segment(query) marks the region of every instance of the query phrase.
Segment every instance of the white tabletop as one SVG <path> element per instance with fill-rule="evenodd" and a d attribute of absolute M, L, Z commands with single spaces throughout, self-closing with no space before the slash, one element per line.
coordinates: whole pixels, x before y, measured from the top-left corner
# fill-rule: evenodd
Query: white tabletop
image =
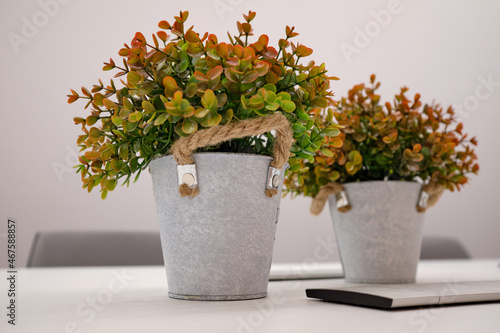
<path fill-rule="evenodd" d="M 306 298 L 305 288 L 329 288 L 347 285 L 343 279 L 329 279 L 274 281 L 269 283 L 267 298 L 249 301 L 209 302 L 173 300 L 167 297 L 167 283 L 163 267 L 108 267 L 104 268 L 82 268 L 20 269 L 17 274 L 17 314 L 15 327 L 7 324 L 6 309 L 7 272 L 3 269 L 0 285 L 2 299 L 0 332 L 80 333 L 103 332 L 110 333 L 145 332 L 242 332 L 395 332 L 402 333 L 419 332 L 498 332 L 500 328 L 500 303 L 475 304 L 387 311 L 325 302 Z M 500 260 L 488 260 L 422 261 L 419 266 L 417 283 L 483 280 L 500 280 Z"/>

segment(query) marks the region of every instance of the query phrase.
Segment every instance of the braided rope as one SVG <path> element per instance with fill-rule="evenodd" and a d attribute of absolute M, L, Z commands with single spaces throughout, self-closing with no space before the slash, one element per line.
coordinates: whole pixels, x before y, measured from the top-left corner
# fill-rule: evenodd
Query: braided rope
<path fill-rule="evenodd" d="M 319 215 L 322 211 L 325 205 L 328 198 L 331 194 L 337 194 L 344 191 L 344 187 L 340 183 L 331 182 L 321 187 L 317 195 L 313 199 L 311 204 L 310 211 L 312 215 Z M 348 205 L 337 209 L 341 212 L 346 212 L 350 210 L 352 206 Z"/>
<path fill-rule="evenodd" d="M 426 192 L 429 196 L 426 207 L 421 207 L 421 206 L 417 204 L 417 211 L 420 212 L 424 212 L 429 208 L 435 205 L 436 204 L 443 193 L 445 189 L 445 187 L 444 186 L 439 184 L 435 181 L 431 180 L 428 184 L 423 185 L 422 190 L 422 191 Z"/>
<path fill-rule="evenodd" d="M 337 194 L 344 191 L 344 187 L 338 183 L 333 182 L 325 185 L 321 187 L 317 195 L 313 199 L 311 204 L 310 211 L 312 215 L 319 215 L 322 211 L 325 205 L 328 198 L 331 194 Z M 430 207 L 434 206 L 438 201 L 445 189 L 443 186 L 434 181 L 431 181 L 427 184 L 423 185 L 422 191 L 426 192 L 429 196 L 426 207 L 421 207 L 418 203 L 416 208 L 418 212 L 424 212 Z M 338 212 L 345 212 L 349 211 L 353 207 L 350 205 L 338 208 Z"/>
<path fill-rule="evenodd" d="M 178 165 L 194 164 L 194 160 L 191 155 L 196 149 L 208 146 L 212 146 L 222 142 L 237 138 L 263 134 L 272 130 L 276 130 L 276 139 L 274 143 L 273 160 L 270 165 L 280 170 L 285 164 L 289 158 L 293 135 L 289 122 L 285 116 L 279 113 L 266 117 L 243 120 L 239 122 L 216 126 L 198 131 L 186 137 L 179 138 L 172 146 L 171 151 Z M 180 195 L 193 197 L 197 195 L 199 191 L 197 188 L 191 188 L 182 184 L 179 189 Z M 266 195 L 271 197 L 277 194 L 277 190 L 266 190 Z"/>

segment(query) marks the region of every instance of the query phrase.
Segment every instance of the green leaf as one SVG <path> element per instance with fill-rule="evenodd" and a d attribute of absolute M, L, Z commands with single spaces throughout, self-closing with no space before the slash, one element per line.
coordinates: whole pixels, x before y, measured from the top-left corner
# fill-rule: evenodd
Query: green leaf
<path fill-rule="evenodd" d="M 113 191 L 115 188 L 117 184 L 117 180 L 115 179 L 108 179 L 106 182 L 105 187 L 107 191 Z"/>
<path fill-rule="evenodd" d="M 140 83 L 143 79 L 142 75 L 135 71 L 129 71 L 127 75 L 127 80 L 129 83 L 130 84 L 135 85 Z"/>
<path fill-rule="evenodd" d="M 168 119 L 169 115 L 166 113 L 162 113 L 156 118 L 154 122 L 154 126 L 158 126 L 162 124 Z"/>
<path fill-rule="evenodd" d="M 128 120 L 128 121 L 133 123 L 137 122 L 141 120 L 143 115 L 142 112 L 138 111 L 135 112 L 129 115 Z"/>
<path fill-rule="evenodd" d="M 268 91 L 272 91 L 272 92 L 276 93 L 277 89 L 276 91 L 276 86 L 274 84 L 268 83 L 266 84 L 265 84 L 262 88 Z"/>
<path fill-rule="evenodd" d="M 233 116 L 233 111 L 234 110 L 230 109 L 226 111 L 222 117 L 221 123 L 223 124 L 227 124 L 232 120 Z"/>
<path fill-rule="evenodd" d="M 134 107 L 133 105 L 128 98 L 124 97 L 123 97 L 122 101 L 124 109 L 128 111 L 132 111 Z"/>
<path fill-rule="evenodd" d="M 334 156 L 334 154 L 331 150 L 323 148 L 320 149 L 320 150 L 325 156 L 330 157 Z"/>
<path fill-rule="evenodd" d="M 197 91 L 197 84 L 195 83 L 190 83 L 186 88 L 184 91 L 187 97 L 189 98 L 194 97 Z"/>
<path fill-rule="evenodd" d="M 335 170 L 331 172 L 330 173 L 328 176 L 329 181 L 333 182 L 338 180 L 340 177 L 340 173 L 337 171 Z"/>
<path fill-rule="evenodd" d="M 101 160 L 106 161 L 110 159 L 113 154 L 110 149 L 107 149 L 103 150 L 100 154 Z"/>
<path fill-rule="evenodd" d="M 278 103 L 273 103 L 275 102 L 267 104 L 266 103 L 265 107 L 267 110 L 276 111 L 280 106 L 280 104 Z"/>
<path fill-rule="evenodd" d="M 86 119 L 86 124 L 87 126 L 91 126 L 95 124 L 98 121 L 99 117 L 95 116 L 88 116 Z"/>
<path fill-rule="evenodd" d="M 120 157 L 124 160 L 128 160 L 129 156 L 129 147 L 128 143 L 124 143 L 126 144 L 122 144 L 119 149 L 119 153 Z"/>
<path fill-rule="evenodd" d="M 93 99 L 95 103 L 99 106 L 103 106 L 104 95 L 101 94 L 101 93 L 97 93 L 95 94 Z"/>
<path fill-rule="evenodd" d="M 195 110 L 195 116 L 198 118 L 202 118 L 206 116 L 210 111 L 209 109 L 205 108 L 199 108 Z"/>
<path fill-rule="evenodd" d="M 189 62 L 187 58 L 183 58 L 176 66 L 176 71 L 180 73 L 185 72 L 189 64 Z"/>
<path fill-rule="evenodd" d="M 122 132 L 118 130 L 112 130 L 113 133 L 122 139 L 125 140 L 127 139 L 127 136 Z"/>
<path fill-rule="evenodd" d="M 264 110 L 266 109 L 258 110 L 260 109 L 254 109 L 253 112 L 262 117 L 267 116 L 268 113 Z"/>
<path fill-rule="evenodd" d="M 299 109 L 298 110 L 297 108 L 295 113 L 296 113 L 299 119 L 306 120 L 306 121 L 310 119 L 309 115 L 305 112 Z"/>
<path fill-rule="evenodd" d="M 301 158 L 305 159 L 309 162 L 313 163 L 314 161 L 314 155 L 313 155 L 308 151 L 303 150 L 296 155 L 299 156 Z"/>
<path fill-rule="evenodd" d="M 215 113 L 209 113 L 207 116 L 205 122 L 206 120 L 207 127 L 212 127 L 217 125 L 221 122 L 222 118 L 223 117 L 219 114 Z"/>
<path fill-rule="evenodd" d="M 152 103 L 148 101 L 144 100 L 142 103 L 142 108 L 147 112 L 152 113 L 156 111 L 156 110 Z"/>
<path fill-rule="evenodd" d="M 147 144 L 143 142 L 142 141 L 141 148 L 141 156 L 148 156 L 153 154 L 154 152 L 152 148 Z"/>
<path fill-rule="evenodd" d="M 340 130 L 338 128 L 331 126 L 330 126 L 323 130 L 323 134 L 330 137 L 334 137 L 339 135 L 340 134 Z"/>
<path fill-rule="evenodd" d="M 181 125 L 180 123 L 175 126 L 175 131 L 179 136 L 184 137 L 188 136 L 188 134 L 184 133 L 182 130 L 182 123 Z"/>
<path fill-rule="evenodd" d="M 301 164 L 300 163 L 296 163 L 296 164 L 291 165 L 288 170 L 290 172 L 295 172 L 299 170 L 300 170 L 301 166 Z"/>
<path fill-rule="evenodd" d="M 126 108 L 122 108 L 119 113 L 119 116 L 123 119 L 127 119 L 131 112 L 131 110 L 127 110 Z"/>
<path fill-rule="evenodd" d="M 241 103 L 241 107 L 244 109 L 248 109 L 248 102 L 246 98 L 244 98 L 246 97 L 242 95 L 240 99 Z"/>
<path fill-rule="evenodd" d="M 281 98 L 282 101 L 291 101 L 291 97 L 289 93 L 284 91 L 282 91 L 276 95 Z"/>
<path fill-rule="evenodd" d="M 303 134 L 298 141 L 300 147 L 304 149 L 306 149 L 311 143 L 309 136 L 305 134 Z"/>
<path fill-rule="evenodd" d="M 296 106 L 294 102 L 285 100 L 282 100 L 280 104 L 281 104 L 281 108 L 286 112 L 289 113 L 293 112 L 296 108 Z"/>
<path fill-rule="evenodd" d="M 137 171 L 138 167 L 138 159 L 139 158 L 135 157 L 133 158 L 132 158 L 129 164 L 131 172 L 134 173 Z"/>
<path fill-rule="evenodd" d="M 153 126 L 155 124 L 152 122 L 148 123 L 144 128 L 144 134 L 146 134 L 147 135 Z"/>
<path fill-rule="evenodd" d="M 94 127 L 92 127 L 89 132 L 89 137 L 93 139 L 95 139 L 99 138 L 102 134 L 102 133 L 98 128 Z"/>
<path fill-rule="evenodd" d="M 212 90 L 208 89 L 207 89 L 201 99 L 202 105 L 206 108 L 211 109 L 209 110 L 214 111 L 213 109 L 217 107 L 217 100 Z"/>
<path fill-rule="evenodd" d="M 259 96 L 258 94 L 251 97 L 248 102 L 248 108 L 253 109 L 257 109 L 257 110 L 262 108 L 266 105 L 264 103 L 264 99 L 260 94 Z"/>
<path fill-rule="evenodd" d="M 328 101 L 325 97 L 319 96 L 318 96 L 313 99 L 312 104 L 318 107 L 322 108 L 326 108 L 328 105 Z"/>
<path fill-rule="evenodd" d="M 100 155 L 98 151 L 89 151 L 85 152 L 85 157 L 90 160 L 94 160 L 98 158 L 99 156 L 100 158 Z"/>
<path fill-rule="evenodd" d="M 193 133 L 197 131 L 197 123 L 188 118 L 185 118 L 183 123 L 182 125 L 182 129 L 184 133 L 189 134 Z"/>
<path fill-rule="evenodd" d="M 302 125 L 297 123 L 293 123 L 295 124 L 292 124 L 292 128 L 295 134 L 300 134 L 306 132 L 306 130 L 305 126 Z"/>

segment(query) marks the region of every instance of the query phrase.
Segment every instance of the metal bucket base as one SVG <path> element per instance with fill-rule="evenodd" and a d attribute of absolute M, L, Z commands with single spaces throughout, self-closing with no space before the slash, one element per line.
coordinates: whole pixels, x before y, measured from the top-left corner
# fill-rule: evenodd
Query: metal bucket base
<path fill-rule="evenodd" d="M 416 279 L 408 279 L 404 280 L 398 279 L 385 279 L 381 280 L 363 279 L 355 279 L 345 278 L 345 281 L 351 283 L 358 283 L 379 284 L 414 284 L 416 281 Z"/>
<path fill-rule="evenodd" d="M 417 211 L 416 206 L 418 202 L 422 185 L 415 182 L 393 181 L 367 181 L 361 182 L 344 184 L 352 209 L 344 213 L 336 211 L 336 196 L 330 196 L 329 201 L 335 231 L 339 245 L 339 251 L 346 281 L 358 283 L 395 284 L 406 284 L 415 282 L 420 253 L 424 214 Z"/>
<path fill-rule="evenodd" d="M 263 293 L 256 294 L 242 295 L 187 295 L 177 294 L 169 292 L 168 295 L 170 298 L 183 300 L 204 301 L 220 301 L 243 300 L 247 300 L 263 298 L 267 297 L 267 292 Z"/>

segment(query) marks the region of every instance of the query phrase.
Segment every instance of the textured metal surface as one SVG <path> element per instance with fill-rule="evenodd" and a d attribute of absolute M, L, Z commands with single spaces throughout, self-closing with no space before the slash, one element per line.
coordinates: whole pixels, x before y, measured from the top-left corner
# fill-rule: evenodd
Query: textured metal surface
<path fill-rule="evenodd" d="M 420 254 L 423 223 L 425 214 L 417 213 L 416 206 L 419 199 L 421 184 L 414 182 L 390 181 L 373 181 L 369 182 L 349 183 L 343 184 L 349 198 L 352 208 L 349 212 L 341 213 L 337 211 L 337 202 L 335 196 L 329 196 L 329 204 L 346 280 L 350 282 L 367 283 L 414 283 Z"/>
<path fill-rule="evenodd" d="M 192 199 L 179 197 L 176 164 L 171 155 L 154 160 L 150 165 L 164 258 L 166 266 L 168 286 L 171 297 L 186 299 L 213 300 L 249 299 L 262 297 L 266 294 L 279 209 L 284 172 L 282 173 L 278 194 L 271 198 L 265 196 L 270 157 L 244 154 L 214 153 L 193 154 L 196 165 L 200 194 Z"/>
<path fill-rule="evenodd" d="M 263 298 L 267 297 L 267 292 L 259 294 L 235 295 L 189 295 L 177 294 L 169 292 L 168 296 L 172 298 L 184 300 L 203 301 L 218 301 L 241 300 L 245 300 Z"/>

